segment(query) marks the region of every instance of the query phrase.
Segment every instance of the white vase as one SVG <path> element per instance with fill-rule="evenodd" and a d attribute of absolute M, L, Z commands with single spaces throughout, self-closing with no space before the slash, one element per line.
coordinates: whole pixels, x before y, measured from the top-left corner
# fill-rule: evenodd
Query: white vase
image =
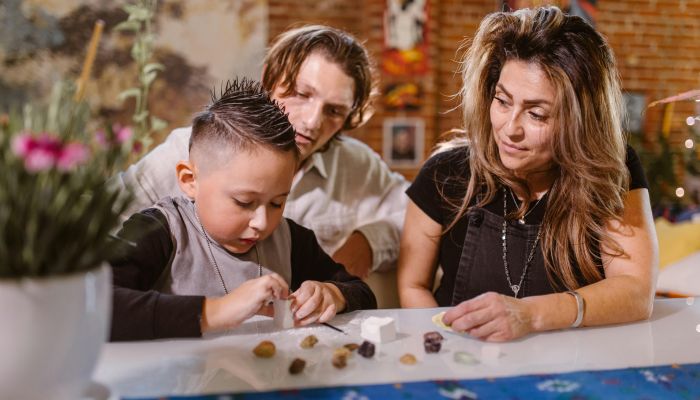
<path fill-rule="evenodd" d="M 78 399 L 89 384 L 102 344 L 106 341 L 111 317 L 111 270 L 106 264 L 89 272 L 60 277 L 12 280 L 0 280 L 0 399 Z"/>

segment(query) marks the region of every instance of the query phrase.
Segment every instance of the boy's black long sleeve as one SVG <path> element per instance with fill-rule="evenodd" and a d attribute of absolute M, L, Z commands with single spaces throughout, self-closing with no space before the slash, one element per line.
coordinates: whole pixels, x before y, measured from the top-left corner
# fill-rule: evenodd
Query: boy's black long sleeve
<path fill-rule="evenodd" d="M 338 287 L 345 298 L 346 304 L 345 312 L 361 309 L 376 309 L 377 305 L 375 296 L 367 284 L 359 278 L 349 274 L 342 264 L 336 263 L 320 246 L 313 231 L 303 227 L 288 219 L 292 241 L 292 252 L 291 256 L 292 272 L 292 286 L 294 290 L 300 286 L 303 281 L 310 280 L 333 283 Z"/>
<path fill-rule="evenodd" d="M 175 250 L 166 220 L 162 213 L 155 209 L 148 209 L 132 216 L 117 235 L 123 240 L 120 255 L 112 260 L 114 290 L 111 341 L 142 340 L 181 337 L 201 337 L 200 321 L 205 297 L 162 294 L 152 289 L 169 266 Z M 369 286 L 360 279 L 347 273 L 343 266 L 333 261 L 320 247 L 313 232 L 289 220 L 292 249 L 291 255 L 292 279 L 290 290 L 295 291 L 306 279 L 334 283 L 346 299 L 346 311 L 377 308 L 376 299 Z"/>
<path fill-rule="evenodd" d="M 170 337 L 201 337 L 200 319 L 203 308 L 204 296 L 188 296 L 163 294 L 152 289 L 169 264 L 174 248 L 166 219 L 161 212 L 155 209 L 148 209 L 134 215 L 126 221 L 117 236 L 122 239 L 119 255 L 111 261 L 113 272 L 113 313 L 110 340 L 115 341 L 156 339 Z"/>

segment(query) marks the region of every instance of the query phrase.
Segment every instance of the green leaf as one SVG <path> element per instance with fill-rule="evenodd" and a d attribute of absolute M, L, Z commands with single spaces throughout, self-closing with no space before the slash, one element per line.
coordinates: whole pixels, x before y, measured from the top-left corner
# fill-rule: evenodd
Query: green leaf
<path fill-rule="evenodd" d="M 151 14 L 150 10 L 141 6 L 135 5 L 126 5 L 122 8 L 129 14 L 129 20 L 145 21 L 150 19 L 152 15 Z"/>
<path fill-rule="evenodd" d="M 144 57 L 144 51 L 145 51 L 141 42 L 137 40 L 133 45 L 131 50 L 131 54 L 132 58 L 138 62 L 140 62 Z"/>
<path fill-rule="evenodd" d="M 155 116 L 151 116 L 151 129 L 154 131 L 158 131 L 167 127 L 167 122 Z"/>
<path fill-rule="evenodd" d="M 143 76 L 142 82 L 145 86 L 149 86 L 157 76 L 157 71 L 153 71 L 149 73 L 148 73 Z"/>
<path fill-rule="evenodd" d="M 137 123 L 140 123 L 144 121 L 148 118 L 149 112 L 146 110 L 143 111 L 143 112 L 136 114 L 133 117 L 133 121 Z"/>
<path fill-rule="evenodd" d="M 143 72 L 147 74 L 154 71 L 161 71 L 165 69 L 164 65 L 159 63 L 149 63 L 143 67 Z"/>
<path fill-rule="evenodd" d="M 118 31 L 138 31 L 140 28 L 140 22 L 132 20 L 128 20 L 120 23 L 116 25 L 113 29 L 113 30 Z"/>
<path fill-rule="evenodd" d="M 141 95 L 139 88 L 129 88 L 129 89 L 122 91 L 117 97 L 120 102 L 122 102 L 126 99 L 130 97 L 135 97 L 133 98 L 139 99 Z"/>

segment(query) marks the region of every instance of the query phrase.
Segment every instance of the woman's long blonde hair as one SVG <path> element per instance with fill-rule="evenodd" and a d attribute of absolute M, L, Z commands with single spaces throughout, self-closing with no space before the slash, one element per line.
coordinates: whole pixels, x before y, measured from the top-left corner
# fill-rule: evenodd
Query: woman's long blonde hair
<path fill-rule="evenodd" d="M 531 197 L 526 181 L 518 178 L 502 164 L 493 135 L 489 111 L 501 70 L 508 60 L 518 60 L 538 65 L 555 88 L 554 133 L 551 146 L 557 177 L 550 190 L 542 227 L 542 247 L 548 278 L 556 287 L 577 288 L 583 283 L 591 283 L 602 279 L 601 244 L 605 243 L 613 255 L 623 254 L 621 247 L 605 233 L 604 224 L 611 219 L 620 218 L 623 208 L 623 197 L 629 186 L 629 174 L 626 164 L 626 142 L 622 129 L 623 109 L 619 78 L 613 53 L 604 38 L 582 18 L 566 15 L 555 6 L 490 14 L 482 22 L 462 62 L 461 73 L 464 82 L 460 92 L 470 171 L 470 175 L 465 181 L 467 188 L 462 204 L 454 204 L 456 215 L 448 230 L 465 214 L 472 199 L 479 193 L 486 194 L 477 205 L 482 206 L 492 201 L 502 184 L 518 188 Z M 523 216 L 528 206 L 526 200 L 509 218 Z"/>

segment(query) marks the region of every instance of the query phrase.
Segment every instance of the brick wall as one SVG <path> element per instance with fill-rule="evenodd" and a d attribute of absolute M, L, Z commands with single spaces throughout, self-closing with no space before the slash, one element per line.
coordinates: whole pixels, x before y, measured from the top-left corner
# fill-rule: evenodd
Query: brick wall
<path fill-rule="evenodd" d="M 453 97 L 460 89 L 462 81 L 458 71 L 459 63 L 469 41 L 478 28 L 480 22 L 484 16 L 499 9 L 500 1 L 488 0 L 466 2 L 458 0 L 448 0 L 444 1 L 438 1 L 440 10 L 437 23 L 439 27 L 437 43 L 438 47 L 439 66 L 437 70 L 438 76 L 438 86 L 440 94 L 438 98 L 438 131 L 435 136 L 435 140 L 431 146 L 437 143 L 441 133 L 461 126 L 461 110 L 454 108 L 459 106 L 459 99 Z"/>
<path fill-rule="evenodd" d="M 597 28 L 607 37 L 617 56 L 624 90 L 645 94 L 647 102 L 680 92 L 700 87 L 700 0 L 604 0 L 598 2 Z M 430 59 L 428 76 L 420 78 L 424 88 L 423 105 L 420 111 L 404 115 L 424 117 L 426 124 L 426 156 L 442 132 L 460 125 L 459 110 L 448 112 L 456 103 L 448 97 L 458 91 L 461 80 L 455 73 L 458 67 L 457 51 L 464 38 L 471 38 L 484 14 L 500 9 L 500 0 L 430 0 L 429 51 Z M 302 22 L 323 23 L 348 30 L 366 43 L 374 57 L 379 60 L 383 46 L 382 18 L 386 0 L 358 0 L 354 2 L 334 0 L 311 1 L 297 0 L 269 0 L 270 24 L 270 39 L 294 23 Z M 378 106 L 374 117 L 366 126 L 349 133 L 364 141 L 381 154 L 383 118 L 396 115 Z M 690 103 L 677 103 L 674 108 L 671 137 L 674 142 L 683 142 L 688 129 L 684 124 L 685 118 L 693 112 L 694 105 Z M 644 129 L 649 140 L 653 140 L 660 130 L 663 110 L 659 107 L 647 110 L 644 116 Z M 398 169 L 409 178 L 414 177 L 418 169 Z"/>
<path fill-rule="evenodd" d="M 303 24 L 315 23 L 328 25 L 345 30 L 363 38 L 362 15 L 366 12 L 364 7 L 358 6 L 359 1 L 333 0 L 312 1 L 306 0 L 268 0 L 269 14 L 269 38 L 272 39 L 282 32 L 291 27 Z"/>
<path fill-rule="evenodd" d="M 700 1 L 664 0 L 651 1 L 633 0 L 623 1 L 604 1 L 599 4 L 598 28 L 608 39 L 616 54 L 624 89 L 631 92 L 637 92 L 645 94 L 649 102 L 681 92 L 700 87 Z M 671 137 L 674 142 L 684 141 L 687 132 L 684 119 L 693 112 L 694 105 L 689 102 L 675 104 L 672 125 Z M 661 105 L 648 110 L 644 118 L 645 137 L 653 141 L 660 130 L 663 111 Z"/>

